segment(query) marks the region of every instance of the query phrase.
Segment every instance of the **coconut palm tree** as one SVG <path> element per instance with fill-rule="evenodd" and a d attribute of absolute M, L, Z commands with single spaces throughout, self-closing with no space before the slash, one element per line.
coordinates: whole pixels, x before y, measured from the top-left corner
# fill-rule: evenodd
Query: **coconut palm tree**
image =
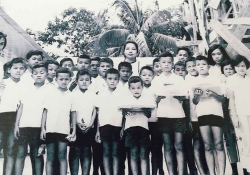
<path fill-rule="evenodd" d="M 183 26 L 184 26 L 182 22 L 172 21 L 173 17 L 170 12 L 166 10 L 156 11 L 148 10 L 144 13 L 139 7 L 137 0 L 135 0 L 135 4 L 133 8 L 124 0 L 116 0 L 111 6 L 116 8 L 116 11 L 119 18 L 124 25 L 123 29 L 118 28 L 114 29 L 108 30 L 100 34 L 95 38 L 95 42 L 98 46 L 98 51 L 95 52 L 101 55 L 105 54 L 109 56 L 120 56 L 123 52 L 123 46 L 126 40 L 132 40 L 138 43 L 141 57 L 145 56 L 149 57 L 158 53 L 156 52 L 163 52 L 167 50 L 175 51 L 177 47 L 176 44 L 176 38 L 182 38 L 183 35 L 182 30 Z M 157 8 L 159 8 L 158 0 L 155 3 Z"/>

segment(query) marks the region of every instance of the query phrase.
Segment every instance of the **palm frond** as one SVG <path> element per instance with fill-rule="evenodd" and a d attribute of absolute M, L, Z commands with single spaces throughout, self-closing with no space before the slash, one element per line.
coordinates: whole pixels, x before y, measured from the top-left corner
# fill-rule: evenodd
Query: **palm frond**
<path fill-rule="evenodd" d="M 138 37 L 134 34 L 129 34 L 126 41 L 136 41 L 136 37 Z"/>
<path fill-rule="evenodd" d="M 178 47 L 177 48 L 176 40 L 175 38 L 169 37 L 169 36 L 158 33 L 153 33 L 151 39 L 154 44 L 153 47 L 157 48 L 158 49 L 162 52 L 169 50 L 176 51 Z"/>
<path fill-rule="evenodd" d="M 139 56 L 142 57 L 148 57 L 152 56 L 151 51 L 149 49 L 146 38 L 143 32 L 140 32 L 136 38 L 136 43 L 138 44 L 140 53 Z"/>

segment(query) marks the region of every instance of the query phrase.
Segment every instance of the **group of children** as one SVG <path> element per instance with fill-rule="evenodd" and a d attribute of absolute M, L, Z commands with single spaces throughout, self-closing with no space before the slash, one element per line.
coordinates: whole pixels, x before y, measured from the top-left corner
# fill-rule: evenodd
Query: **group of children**
<path fill-rule="evenodd" d="M 237 162 L 241 162 L 245 175 L 249 169 L 247 165 L 250 155 L 250 113 L 248 109 L 250 91 L 248 87 L 250 82 L 247 75 L 249 61 L 242 56 L 238 55 L 234 58 L 230 59 L 221 45 L 212 45 L 208 52 L 208 57 L 203 56 L 191 57 L 190 51 L 186 48 L 179 48 L 175 61 L 172 54 L 167 52 L 162 54 L 152 62 L 153 66 L 144 66 L 140 68 L 137 58 L 139 51 L 138 46 L 135 42 L 127 41 L 124 48 L 124 61 L 118 64 L 118 69 L 113 68 L 114 64 L 111 58 L 91 58 L 87 55 L 78 56 L 75 72 L 73 61 L 69 58 L 65 58 L 60 61 L 47 60 L 44 65 L 42 51 L 30 51 L 27 55 L 25 60 L 21 58 L 15 58 L 8 63 L 4 80 L 1 86 L 2 90 L 0 108 L 0 148 L 4 149 L 4 175 L 22 174 L 29 144 L 33 174 L 42 175 L 44 169 L 43 148 L 46 143 L 46 174 L 50 175 L 54 174 L 67 175 L 68 161 L 71 174 L 78 175 L 80 163 L 84 175 L 90 174 L 91 163 L 93 157 L 93 174 L 98 174 L 99 166 L 103 175 L 118 175 L 125 174 L 125 163 L 128 159 L 128 174 L 135 175 L 164 174 L 163 167 L 163 157 L 164 157 L 169 175 L 180 174 L 197 174 L 197 167 L 200 175 L 225 174 L 226 160 L 223 137 L 225 137 L 228 154 L 234 175 L 238 174 Z M 67 156 L 67 149 L 68 145 L 70 150 Z M 151 151 L 151 166 L 149 155 Z M 162 145 L 164 149 L 162 154 Z"/>

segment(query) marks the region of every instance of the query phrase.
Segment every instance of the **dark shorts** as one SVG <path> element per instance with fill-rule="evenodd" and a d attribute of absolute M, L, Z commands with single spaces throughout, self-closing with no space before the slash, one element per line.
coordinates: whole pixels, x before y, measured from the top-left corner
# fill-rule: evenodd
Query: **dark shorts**
<path fill-rule="evenodd" d="M 69 146 L 79 148 L 83 147 L 92 146 L 95 141 L 95 137 L 96 131 L 94 128 L 91 128 L 87 133 L 83 133 L 78 129 L 77 128 L 76 135 L 76 140 L 75 142 L 71 142 L 70 141 Z"/>
<path fill-rule="evenodd" d="M 179 132 L 183 133 L 187 131 L 187 119 L 185 118 L 158 118 L 158 123 L 157 127 L 159 132 L 161 133 L 168 132 Z"/>
<path fill-rule="evenodd" d="M 65 138 L 69 135 L 66 134 L 56 133 L 46 133 L 46 144 L 55 143 L 60 142 L 58 141 L 68 143 L 69 141 Z"/>
<path fill-rule="evenodd" d="M 37 156 L 38 154 L 38 150 L 39 148 L 43 143 L 42 139 L 41 141 L 40 138 L 41 128 L 29 127 L 23 127 L 25 128 L 20 128 L 19 131 L 20 135 L 16 143 L 21 146 L 26 146 L 30 145 L 30 152 L 34 155 L 32 156 Z"/>
<path fill-rule="evenodd" d="M 197 121 L 195 122 L 191 122 L 192 124 L 192 134 L 193 140 L 197 140 L 200 139 L 201 135 L 200 133 L 199 122 Z"/>
<path fill-rule="evenodd" d="M 108 142 L 113 141 L 120 141 L 120 135 L 121 127 L 118 127 L 110 125 L 106 125 L 102 126 L 99 128 L 101 140 L 104 141 Z"/>
<path fill-rule="evenodd" d="M 223 127 L 224 122 L 224 118 L 216 115 L 202 115 L 204 116 L 199 116 L 198 118 L 199 126 L 212 126 Z"/>
<path fill-rule="evenodd" d="M 16 112 L 6 112 L 4 113 L 0 113 L 0 131 L 3 132 L 9 130 L 13 130 L 14 128 L 15 123 L 16 119 Z"/>
<path fill-rule="evenodd" d="M 148 123 L 149 129 L 149 133 L 151 137 L 151 147 L 162 146 L 163 144 L 162 134 L 158 131 L 157 126 L 158 125 L 157 122 L 150 122 Z"/>
<path fill-rule="evenodd" d="M 150 147 L 150 143 L 149 132 L 147 129 L 140 127 L 132 127 L 125 130 L 125 147 L 131 148 L 134 147 Z"/>

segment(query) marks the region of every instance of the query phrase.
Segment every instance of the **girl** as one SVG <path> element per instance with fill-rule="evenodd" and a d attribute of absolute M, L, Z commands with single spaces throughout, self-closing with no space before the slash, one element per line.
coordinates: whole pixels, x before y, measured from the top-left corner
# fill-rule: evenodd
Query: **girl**
<path fill-rule="evenodd" d="M 215 76 L 216 78 L 220 77 L 220 79 L 222 74 L 221 71 L 221 63 L 225 60 L 226 60 L 230 59 L 227 53 L 223 47 L 221 45 L 215 44 L 210 47 L 208 53 L 208 62 L 210 66 L 209 73 L 210 76 Z"/>
<path fill-rule="evenodd" d="M 136 42 L 132 41 L 128 41 L 125 43 L 124 50 L 124 61 L 127 62 L 131 63 L 132 67 L 133 74 L 131 75 L 135 76 L 138 76 L 139 74 L 140 67 L 140 63 L 136 58 L 139 54 L 139 48 Z"/>
<path fill-rule="evenodd" d="M 244 174 L 247 174 L 247 171 L 250 172 L 249 162 L 250 160 L 250 112 L 249 108 L 250 104 L 250 98 L 249 100 L 250 92 L 249 88 L 250 82 L 249 78 L 247 75 L 247 70 L 249 67 L 249 61 L 244 57 L 240 55 L 236 55 L 234 58 L 233 67 L 235 68 L 236 74 L 232 75 L 233 76 L 228 77 L 227 84 L 228 89 L 231 90 L 230 97 L 230 107 L 231 111 L 230 112 L 231 118 L 235 127 L 236 134 L 239 139 L 238 140 L 238 144 L 240 148 L 240 154 L 241 162 L 242 166 L 245 170 Z"/>

